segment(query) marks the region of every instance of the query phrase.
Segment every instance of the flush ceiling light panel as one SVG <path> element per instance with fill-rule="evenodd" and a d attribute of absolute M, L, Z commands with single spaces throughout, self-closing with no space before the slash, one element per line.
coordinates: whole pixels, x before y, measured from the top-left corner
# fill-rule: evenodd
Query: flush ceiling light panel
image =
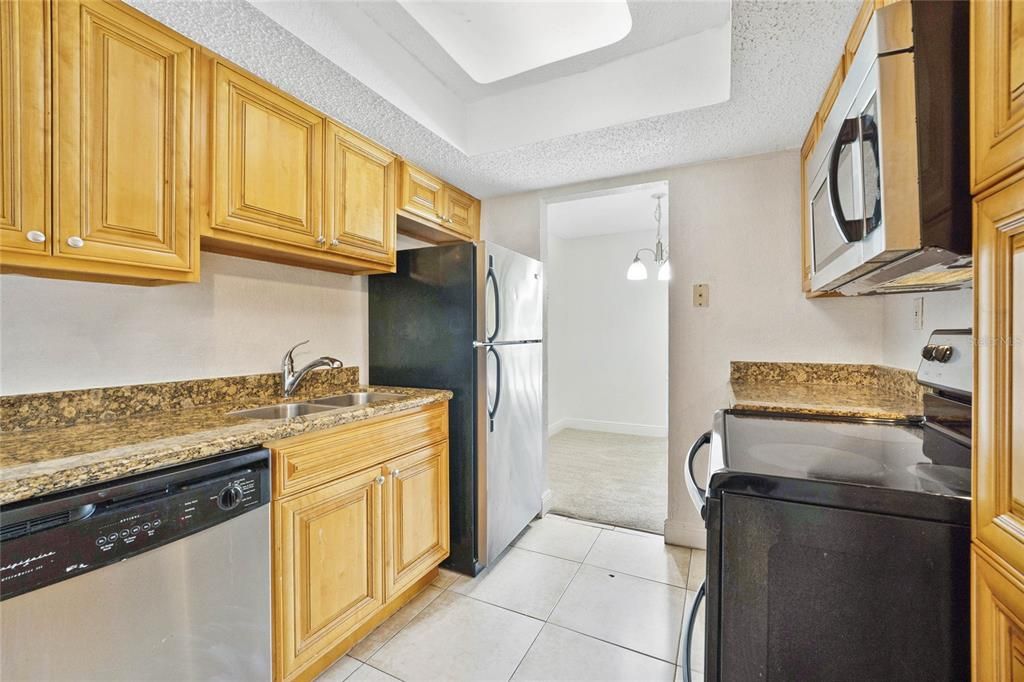
<path fill-rule="evenodd" d="M 405 9 L 437 42 L 468 75 L 481 84 L 490 83 L 616 43 L 628 35 L 632 27 L 632 20 L 626 0 L 563 2 L 504 2 L 500 1 L 452 2 L 434 2 L 427 0 L 397 0 Z"/>

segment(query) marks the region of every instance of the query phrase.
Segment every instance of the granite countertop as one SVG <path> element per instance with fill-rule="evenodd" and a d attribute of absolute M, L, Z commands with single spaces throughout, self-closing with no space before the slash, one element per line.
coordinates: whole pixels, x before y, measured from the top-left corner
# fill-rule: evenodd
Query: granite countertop
<path fill-rule="evenodd" d="M 813 363 L 733 362 L 731 369 L 732 409 L 745 412 L 916 422 L 921 420 L 923 413 L 923 389 L 910 371 L 875 365 L 856 365 Z"/>
<path fill-rule="evenodd" d="M 362 390 L 396 393 L 398 397 L 352 408 L 325 411 L 290 419 L 258 420 L 228 414 L 236 410 L 284 402 L 263 390 L 238 390 L 238 383 L 192 395 L 182 405 L 180 386 L 204 386 L 204 382 L 184 382 L 139 386 L 136 395 L 146 395 L 149 410 L 137 414 L 126 408 L 119 415 L 106 409 L 100 416 L 90 413 L 88 400 L 97 405 L 109 402 L 95 392 L 119 391 L 126 404 L 137 406 L 141 400 L 131 398 L 133 386 L 94 390 L 90 396 L 84 391 L 4 397 L 0 446 L 0 503 L 4 504 L 193 461 L 311 431 L 320 430 L 451 399 L 452 392 L 443 390 L 358 386 L 348 374 L 341 382 L 322 382 L 286 402 L 301 402 L 312 398 Z M 25 428 L 25 415 L 32 415 L 30 428 Z M 154 394 L 153 387 L 174 387 Z"/>

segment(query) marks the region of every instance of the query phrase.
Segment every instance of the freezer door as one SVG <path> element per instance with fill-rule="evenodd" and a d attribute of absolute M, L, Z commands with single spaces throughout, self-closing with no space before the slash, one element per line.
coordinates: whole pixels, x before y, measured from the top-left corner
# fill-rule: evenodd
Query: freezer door
<path fill-rule="evenodd" d="M 484 354 L 486 386 L 480 391 L 484 421 L 483 434 L 486 477 L 486 558 L 488 565 L 505 549 L 540 511 L 544 480 L 542 453 L 542 367 L 543 347 L 541 343 L 479 347 L 478 352 Z"/>
<path fill-rule="evenodd" d="M 485 311 L 480 341 L 540 340 L 543 335 L 543 265 L 538 261 L 490 242 L 480 244 L 479 254 L 480 258 L 478 291 L 483 291 Z"/>

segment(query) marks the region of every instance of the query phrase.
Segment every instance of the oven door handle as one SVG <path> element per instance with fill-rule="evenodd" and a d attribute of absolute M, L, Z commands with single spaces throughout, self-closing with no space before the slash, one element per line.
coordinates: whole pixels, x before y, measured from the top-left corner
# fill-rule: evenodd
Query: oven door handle
<path fill-rule="evenodd" d="M 698 612 L 702 602 L 706 595 L 706 579 L 701 585 L 695 596 L 691 611 L 688 618 L 685 641 L 685 648 L 683 657 L 684 673 L 684 681 L 691 682 L 692 678 L 692 643 Z"/>
<path fill-rule="evenodd" d="M 830 154 L 827 178 L 829 202 L 834 221 L 845 243 L 850 243 L 862 240 L 865 235 L 864 220 L 848 220 L 845 216 L 840 197 L 837 177 L 840 153 L 846 146 L 856 143 L 860 138 L 860 122 L 858 117 L 844 120 Z"/>
<path fill-rule="evenodd" d="M 701 448 L 711 442 L 712 432 L 708 431 L 700 435 L 693 444 L 688 453 L 686 463 L 686 478 L 687 488 L 694 504 L 703 518 L 706 498 L 706 490 L 698 485 L 695 478 L 693 466 L 695 457 Z"/>

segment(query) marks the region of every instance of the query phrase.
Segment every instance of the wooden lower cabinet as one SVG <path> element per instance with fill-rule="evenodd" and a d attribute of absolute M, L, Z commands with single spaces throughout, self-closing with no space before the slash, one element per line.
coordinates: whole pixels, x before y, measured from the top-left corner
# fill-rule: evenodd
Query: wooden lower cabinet
<path fill-rule="evenodd" d="M 1024 587 L 1013 574 L 990 559 L 984 551 L 976 547 L 972 552 L 972 574 L 974 578 L 972 600 L 973 643 L 974 657 L 972 674 L 974 682 L 1024 682 Z"/>
<path fill-rule="evenodd" d="M 329 431 L 303 435 L 269 444 L 273 454 L 272 465 L 278 473 L 315 466 L 338 473 L 332 480 L 314 476 L 306 486 L 297 478 L 285 489 L 276 484 L 273 506 L 273 543 L 274 679 L 285 681 L 313 679 L 432 580 L 438 566 L 449 554 L 448 433 L 431 427 L 441 417 L 447 424 L 447 405 L 441 404 L 345 425 Z M 410 431 L 414 430 L 435 441 L 425 447 Z M 346 462 L 358 463 L 358 471 Z"/>
<path fill-rule="evenodd" d="M 274 505 L 274 541 L 277 629 L 278 677 L 282 680 L 328 651 L 339 637 L 343 637 L 383 605 L 384 598 L 381 561 L 383 542 L 383 487 L 378 481 L 381 472 L 376 467 Z"/>
<path fill-rule="evenodd" d="M 448 499 L 448 445 L 445 441 L 391 461 L 388 466 L 387 522 L 388 526 L 386 549 L 387 566 L 385 592 L 389 596 L 398 592 L 449 555 L 449 517 L 447 505 L 441 506 L 440 501 Z"/>

